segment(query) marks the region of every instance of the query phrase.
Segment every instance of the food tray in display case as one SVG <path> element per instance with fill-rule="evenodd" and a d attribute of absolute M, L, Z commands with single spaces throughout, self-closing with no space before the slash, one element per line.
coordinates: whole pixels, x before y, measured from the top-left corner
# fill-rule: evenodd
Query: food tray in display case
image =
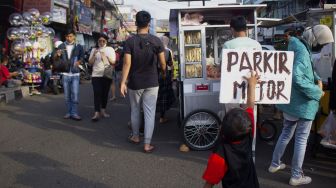
<path fill-rule="evenodd" d="M 185 78 L 189 79 L 196 78 L 202 78 L 203 76 L 202 71 L 203 73 L 202 58 L 202 34 L 200 30 L 193 30 L 189 31 L 184 31 L 184 53 L 185 59 L 184 57 L 185 67 Z"/>
<path fill-rule="evenodd" d="M 196 63 L 198 64 L 186 64 L 185 66 L 186 74 L 186 78 L 202 78 L 202 64 L 200 63 Z"/>
<path fill-rule="evenodd" d="M 199 47 L 185 47 L 185 58 L 186 56 L 185 60 L 186 64 L 192 62 L 201 62 L 202 60 L 202 49 Z"/>
<path fill-rule="evenodd" d="M 189 45 L 197 44 L 200 45 L 201 43 L 201 31 L 185 31 L 185 41 L 184 41 L 186 46 Z"/>

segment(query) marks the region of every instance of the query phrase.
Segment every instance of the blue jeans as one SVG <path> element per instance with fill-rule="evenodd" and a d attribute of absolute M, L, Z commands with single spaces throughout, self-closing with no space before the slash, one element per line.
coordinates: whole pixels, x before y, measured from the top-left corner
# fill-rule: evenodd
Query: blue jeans
<path fill-rule="evenodd" d="M 304 160 L 307 143 L 308 137 L 309 136 L 312 124 L 312 121 L 303 119 L 299 119 L 298 121 L 291 121 L 284 119 L 282 132 L 278 140 L 274 150 L 272 160 L 272 164 L 270 164 L 274 167 L 278 167 L 279 166 L 281 162 L 280 160 L 283 155 L 287 145 L 295 133 L 295 137 L 294 152 L 292 159 L 292 169 L 291 173 L 293 178 L 297 178 L 301 177 L 303 172 L 302 169 L 303 162 Z"/>
<path fill-rule="evenodd" d="M 78 115 L 78 109 L 77 111 L 79 100 L 79 82 L 80 78 L 79 75 L 73 76 L 64 75 L 62 76 L 63 80 L 63 83 L 65 99 L 67 110 L 67 114 L 72 116 L 77 115 Z"/>
<path fill-rule="evenodd" d="M 43 84 L 43 89 L 46 90 L 47 88 L 48 83 L 50 80 L 50 76 L 51 78 L 52 73 L 51 69 L 46 70 L 44 71 L 45 73 Z"/>
<path fill-rule="evenodd" d="M 141 99 L 142 101 L 142 105 L 143 107 L 145 124 L 144 129 L 144 143 L 146 144 L 150 144 L 151 142 L 152 137 L 154 129 L 155 121 L 156 105 L 159 87 L 153 87 L 151 88 L 142 89 L 138 90 L 134 90 L 128 89 L 129 96 L 131 108 L 131 119 L 132 131 L 134 136 L 139 136 L 139 130 L 141 122 L 142 117 L 140 112 L 141 108 Z"/>

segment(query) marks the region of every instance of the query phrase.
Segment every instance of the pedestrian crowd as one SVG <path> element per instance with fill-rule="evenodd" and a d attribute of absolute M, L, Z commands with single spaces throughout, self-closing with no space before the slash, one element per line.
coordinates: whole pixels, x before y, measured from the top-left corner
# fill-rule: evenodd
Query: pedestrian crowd
<path fill-rule="evenodd" d="M 112 101 L 116 100 L 117 92 L 124 97 L 129 96 L 131 118 L 130 122 L 132 133 L 128 138 L 129 143 L 140 144 L 140 138 L 141 126 L 144 125 L 143 151 L 148 154 L 154 151 L 155 147 L 152 143 L 152 138 L 155 125 L 155 115 L 158 111 L 160 115 L 160 124 L 168 121 L 165 115 L 176 99 L 172 88 L 173 82 L 173 53 L 168 47 L 169 39 L 164 36 L 159 38 L 149 33 L 151 15 L 145 11 L 140 11 L 136 15 L 137 34 L 130 37 L 120 46 L 111 47 L 107 45 L 109 38 L 103 34 L 99 35 L 96 47 L 92 48 L 88 60 L 92 67 L 93 113 L 91 120 L 95 122 L 103 118 L 109 118 L 110 114 L 106 111 L 110 90 Z M 294 52 L 292 88 L 290 104 L 275 105 L 283 114 L 283 129 L 275 147 L 268 171 L 273 174 L 287 167 L 281 160 L 287 145 L 293 136 L 295 140 L 289 184 L 294 186 L 311 183 L 312 179 L 304 175 L 302 169 L 310 129 L 318 109 L 320 99 L 324 95 L 321 78 L 315 73 L 311 58 L 311 47 L 318 48 L 334 41 L 330 30 L 327 26 L 317 25 L 303 31 L 301 27 L 298 31 L 287 30 L 285 34 L 288 45 L 288 51 Z M 257 175 L 252 155 L 252 148 L 254 116 L 253 112 L 255 97 L 255 87 L 259 80 L 259 74 L 251 70 L 251 75 L 245 78 L 248 84 L 247 91 L 247 101 L 246 108 L 234 108 L 227 112 L 221 123 L 220 137 L 212 153 L 209 158 L 208 163 L 203 175 L 205 181 L 204 188 L 211 187 L 221 182 L 223 187 L 251 188 L 259 186 Z M 66 108 L 64 119 L 82 120 L 78 110 L 79 100 L 80 65 L 84 60 L 84 52 L 83 47 L 75 42 L 75 31 L 67 31 L 66 36 L 66 41 L 58 46 L 51 55 L 54 69 L 62 73 L 62 77 Z M 247 26 L 245 18 L 241 16 L 231 18 L 230 26 L 234 39 L 225 42 L 223 48 L 230 49 L 261 50 L 261 44 L 247 36 Z M 5 65 L 8 63 L 8 57 L 2 56 L 0 67 L 0 84 L 21 84 L 13 78 L 18 72 L 9 72 Z"/>

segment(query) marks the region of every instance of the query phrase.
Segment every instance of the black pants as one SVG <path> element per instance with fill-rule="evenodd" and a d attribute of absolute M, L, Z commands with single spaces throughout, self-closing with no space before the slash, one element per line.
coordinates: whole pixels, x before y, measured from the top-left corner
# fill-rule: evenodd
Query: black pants
<path fill-rule="evenodd" d="M 107 109 L 106 108 L 108 97 L 109 92 L 112 80 L 104 77 L 92 77 L 92 81 L 94 96 L 94 106 L 95 112 L 100 112 L 101 108 L 103 109 Z"/>

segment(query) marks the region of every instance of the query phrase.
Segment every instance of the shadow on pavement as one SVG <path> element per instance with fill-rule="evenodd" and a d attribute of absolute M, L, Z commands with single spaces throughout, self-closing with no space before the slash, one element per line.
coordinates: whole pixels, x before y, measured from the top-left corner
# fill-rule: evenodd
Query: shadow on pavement
<path fill-rule="evenodd" d="M 21 185 L 37 188 L 97 188 L 95 187 L 104 188 L 108 188 L 109 186 L 99 183 L 91 181 L 85 178 L 74 175 L 72 173 L 62 170 L 67 166 L 60 163 L 56 161 L 43 156 L 36 153 L 24 152 L 6 152 L 2 154 L 21 164 L 25 165 L 26 168 L 23 173 L 17 175 L 16 184 Z"/>

